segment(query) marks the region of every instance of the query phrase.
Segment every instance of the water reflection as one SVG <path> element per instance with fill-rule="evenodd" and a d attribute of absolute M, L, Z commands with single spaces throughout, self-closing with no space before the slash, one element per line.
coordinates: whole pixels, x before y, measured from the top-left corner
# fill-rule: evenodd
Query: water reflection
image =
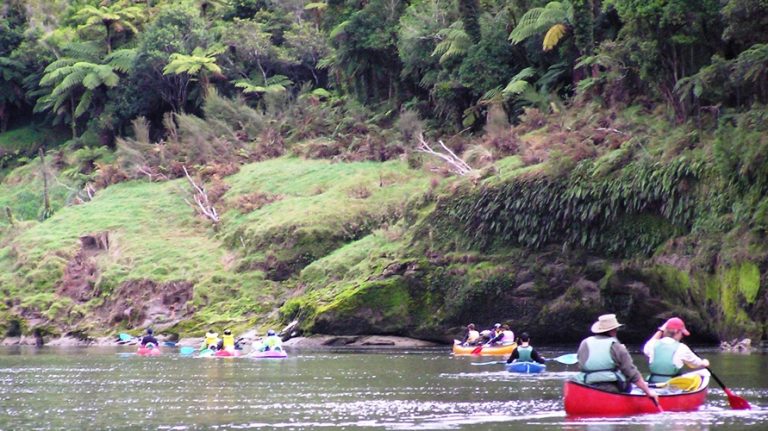
<path fill-rule="evenodd" d="M 160 429 L 173 430 L 298 429 L 400 430 L 404 429 L 519 430 L 613 430 L 715 431 L 745 429 L 768 425 L 768 415 L 761 408 L 768 384 L 761 357 L 709 355 L 718 373 L 731 388 L 759 408 L 749 411 L 731 411 L 721 389 L 713 387 L 703 410 L 693 413 L 669 413 L 621 418 L 574 419 L 566 417 L 562 407 L 562 380 L 574 374 L 573 367 L 552 366 L 546 374 L 529 376 L 506 373 L 501 366 L 479 367 L 471 365 L 472 358 L 452 358 L 446 352 L 366 353 L 301 352 L 281 361 L 262 361 L 243 358 L 186 358 L 171 354 L 151 359 L 130 355 L 133 350 L 95 349 L 46 349 L 33 353 L 18 349 L 0 351 L 0 429 Z"/>

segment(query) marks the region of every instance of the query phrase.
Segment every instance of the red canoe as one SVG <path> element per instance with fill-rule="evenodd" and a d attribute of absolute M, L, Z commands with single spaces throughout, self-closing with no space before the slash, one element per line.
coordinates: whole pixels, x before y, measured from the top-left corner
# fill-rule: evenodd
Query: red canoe
<path fill-rule="evenodd" d="M 219 350 L 215 352 L 214 356 L 219 357 L 237 357 L 241 356 L 241 354 L 238 350 L 233 351 L 223 350 Z"/>
<path fill-rule="evenodd" d="M 648 413 L 659 413 L 660 411 L 653 403 L 651 399 L 642 394 L 621 394 L 604 391 L 587 385 L 568 380 L 564 384 L 564 404 L 566 413 L 571 416 L 625 416 Z M 709 377 L 705 376 L 698 388 L 692 391 L 665 394 L 659 392 L 659 402 L 663 411 L 695 411 L 705 402 Z"/>

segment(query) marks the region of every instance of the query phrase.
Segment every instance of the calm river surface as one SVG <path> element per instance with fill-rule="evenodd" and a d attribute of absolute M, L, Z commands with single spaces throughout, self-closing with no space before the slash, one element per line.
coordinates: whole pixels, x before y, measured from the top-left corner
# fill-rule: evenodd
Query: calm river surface
<path fill-rule="evenodd" d="M 737 355 L 707 351 L 701 355 L 710 358 L 713 369 L 732 390 L 753 404 L 753 411 L 732 411 L 722 390 L 712 382 L 707 402 L 698 413 L 666 413 L 625 418 L 577 420 L 566 417 L 561 401 L 562 383 L 576 368 L 550 363 L 547 373 L 536 377 L 506 373 L 501 366 L 472 366 L 471 362 L 501 359 L 494 357 L 451 357 L 449 349 L 369 352 L 289 351 L 290 357 L 284 360 L 257 360 L 241 358 L 198 359 L 179 356 L 174 349 L 166 349 L 163 357 L 148 358 L 131 355 L 126 348 L 15 348 L 0 348 L 0 430 L 47 430 L 70 429 L 249 430 L 253 429 L 436 430 L 653 430 L 676 431 L 768 429 L 768 358 L 765 354 Z M 540 349 L 547 357 L 569 352 L 558 349 Z"/>

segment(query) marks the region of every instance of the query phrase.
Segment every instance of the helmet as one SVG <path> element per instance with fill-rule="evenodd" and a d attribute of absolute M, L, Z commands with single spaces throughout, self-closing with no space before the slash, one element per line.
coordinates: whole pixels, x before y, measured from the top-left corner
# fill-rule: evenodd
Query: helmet
<path fill-rule="evenodd" d="M 151 328 L 147 328 L 146 332 L 147 332 L 148 335 L 152 335 L 153 334 L 153 330 Z"/>
<path fill-rule="evenodd" d="M 269 336 L 272 336 L 276 335 L 276 334 L 274 330 L 271 329 L 267 331 L 267 335 Z"/>
<path fill-rule="evenodd" d="M 224 334 L 227 335 L 231 335 L 231 330 L 229 329 L 225 329 Z"/>

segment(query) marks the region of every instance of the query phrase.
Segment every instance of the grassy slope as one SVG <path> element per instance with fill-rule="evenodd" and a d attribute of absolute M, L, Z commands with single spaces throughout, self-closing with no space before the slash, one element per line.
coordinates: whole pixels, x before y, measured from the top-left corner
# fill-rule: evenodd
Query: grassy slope
<path fill-rule="evenodd" d="M 270 314 L 286 291 L 279 284 L 265 279 L 261 271 L 237 268 L 237 262 L 245 257 L 241 251 L 224 246 L 220 239 L 236 234 L 268 241 L 273 232 L 282 230 L 311 229 L 331 235 L 371 213 L 384 220 L 415 193 L 426 188 L 426 176 L 421 172 L 408 169 L 404 163 L 341 163 L 283 158 L 245 166 L 238 173 L 223 180 L 232 187 L 224 198 L 227 203 L 235 202 L 239 196 L 257 191 L 281 194 L 283 199 L 246 215 L 233 208 L 225 212 L 217 234 L 208 222 L 196 216 L 183 201 L 184 182 L 180 180 L 163 183 L 132 182 L 115 185 L 99 192 L 92 202 L 62 209 L 46 222 L 22 224 L 15 229 L 7 229 L 0 250 L 0 285 L 8 296 L 39 309 L 70 302 L 51 295 L 68 259 L 78 250 L 80 235 L 110 231 L 110 250 L 97 259 L 102 274 L 96 286 L 107 294 L 126 280 L 146 278 L 156 281 L 189 280 L 196 282 L 193 302 L 198 311 L 193 321 L 179 329 L 193 330 L 215 322 L 238 322 L 252 324 Z M 360 198 L 361 186 L 367 188 L 371 196 Z M 22 183 L 18 183 L 11 191 L 26 190 Z"/>

